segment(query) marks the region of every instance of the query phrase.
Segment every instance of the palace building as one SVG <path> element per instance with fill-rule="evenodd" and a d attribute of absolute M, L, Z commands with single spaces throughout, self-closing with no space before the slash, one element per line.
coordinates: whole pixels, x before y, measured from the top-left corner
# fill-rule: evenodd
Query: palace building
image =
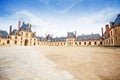
<path fill-rule="evenodd" d="M 105 25 L 105 29 L 106 29 L 104 33 L 103 31 L 103 27 L 101 28 L 102 36 L 99 34 L 79 35 L 77 37 L 77 35 L 76 31 L 72 32 L 67 32 L 67 36 L 61 37 L 52 37 L 52 35 L 48 34 L 47 33 L 46 37 L 40 37 L 36 36 L 36 32 L 33 32 L 32 29 L 32 25 L 30 24 L 25 24 L 23 21 L 22 25 L 20 21 L 18 23 L 18 29 L 13 29 L 12 31 L 12 27 L 11 25 L 9 29 L 9 33 L 6 31 L 0 30 L 0 45 L 14 45 L 31 46 L 82 46 L 80 45 L 89 46 L 120 46 L 120 14 L 118 14 L 117 17 L 114 22 L 110 22 L 110 24 Z"/>
<path fill-rule="evenodd" d="M 110 22 L 110 24 L 105 25 L 105 29 L 106 29 L 104 33 L 103 31 L 103 26 L 102 28 L 101 32 L 102 30 L 102 42 L 104 46 L 120 46 L 120 14 L 118 14 L 117 17 L 114 22 Z"/>

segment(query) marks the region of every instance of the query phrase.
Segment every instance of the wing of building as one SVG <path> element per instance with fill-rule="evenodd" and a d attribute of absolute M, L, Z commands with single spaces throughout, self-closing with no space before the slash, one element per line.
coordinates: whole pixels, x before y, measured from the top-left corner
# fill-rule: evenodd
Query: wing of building
<path fill-rule="evenodd" d="M 118 14 L 117 17 L 114 22 L 110 22 L 109 24 L 105 25 L 105 32 L 103 32 L 103 26 L 102 29 L 102 41 L 104 46 L 120 46 L 120 14 Z"/>
<path fill-rule="evenodd" d="M 117 17 L 114 22 L 110 22 L 110 24 L 105 25 L 105 30 L 103 33 L 103 27 L 101 28 L 102 36 L 99 35 L 101 34 L 97 34 L 79 35 L 77 37 L 76 32 L 77 31 L 73 32 L 67 32 L 67 35 L 63 37 L 53 37 L 52 35 L 48 34 L 44 37 L 38 37 L 36 36 L 36 32 L 33 32 L 32 29 L 32 25 L 30 24 L 25 24 L 23 21 L 22 25 L 20 21 L 18 23 L 18 29 L 12 29 L 12 26 L 10 26 L 9 31 L 9 33 L 5 32 L 7 31 L 0 30 L 0 45 L 14 45 L 31 46 L 37 46 L 35 45 L 44 46 L 80 46 L 82 45 L 89 46 L 93 45 L 91 46 L 120 46 L 120 14 L 118 14 Z"/>

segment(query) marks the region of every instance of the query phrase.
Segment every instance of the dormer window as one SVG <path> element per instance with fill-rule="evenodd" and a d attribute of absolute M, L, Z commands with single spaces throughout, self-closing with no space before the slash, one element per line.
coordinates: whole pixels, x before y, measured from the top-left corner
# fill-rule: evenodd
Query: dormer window
<path fill-rule="evenodd" d="M 10 38 L 10 36 L 7 37 Z"/>
<path fill-rule="evenodd" d="M 19 33 L 15 32 L 15 36 L 16 35 Z"/>
<path fill-rule="evenodd" d="M 28 27 L 27 26 L 26 31 L 28 31 Z"/>

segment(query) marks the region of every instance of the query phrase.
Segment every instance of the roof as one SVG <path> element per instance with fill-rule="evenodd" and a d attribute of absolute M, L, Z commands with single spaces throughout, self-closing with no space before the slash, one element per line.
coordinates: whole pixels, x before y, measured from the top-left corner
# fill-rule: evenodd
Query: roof
<path fill-rule="evenodd" d="M 46 37 L 46 40 L 51 40 L 52 39 L 52 35 L 51 37 L 49 33 Z"/>
<path fill-rule="evenodd" d="M 2 34 L 2 38 L 7 38 L 7 34 L 8 35 L 7 31 L 0 30 L 0 34 Z"/>
<path fill-rule="evenodd" d="M 29 26 L 29 24 L 23 24 L 20 28 L 20 30 L 26 31 L 26 29 L 30 32 L 32 32 Z"/>
<path fill-rule="evenodd" d="M 117 17 L 114 22 L 114 26 L 119 25 L 120 25 L 120 14 L 118 14 Z"/>
<path fill-rule="evenodd" d="M 74 38 L 75 36 L 73 32 L 69 32 L 68 38 L 69 37 L 70 38 Z"/>
<path fill-rule="evenodd" d="M 65 41 L 67 37 L 55 37 L 57 38 L 52 38 L 53 41 Z"/>
<path fill-rule="evenodd" d="M 13 35 L 18 31 L 15 29 L 10 33 Z"/>
<path fill-rule="evenodd" d="M 90 40 L 99 39 L 101 38 L 100 34 L 90 34 L 88 35 L 83 35 L 77 36 L 77 38 L 75 39 L 80 40 L 89 40 L 92 39 Z"/>

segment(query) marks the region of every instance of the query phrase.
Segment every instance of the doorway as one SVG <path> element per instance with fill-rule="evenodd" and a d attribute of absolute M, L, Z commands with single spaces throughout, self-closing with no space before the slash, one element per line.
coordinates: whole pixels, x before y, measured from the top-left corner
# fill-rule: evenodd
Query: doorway
<path fill-rule="evenodd" d="M 24 45 L 27 46 L 28 46 L 28 40 L 26 38 Z"/>

